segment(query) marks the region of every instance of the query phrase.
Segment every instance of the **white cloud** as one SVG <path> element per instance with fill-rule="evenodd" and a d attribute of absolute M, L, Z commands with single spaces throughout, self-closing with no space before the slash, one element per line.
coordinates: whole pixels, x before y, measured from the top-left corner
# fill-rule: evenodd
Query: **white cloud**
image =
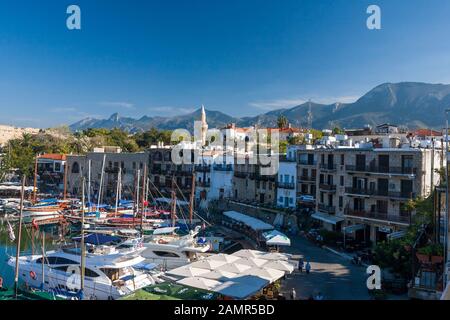
<path fill-rule="evenodd" d="M 113 101 L 104 101 L 97 103 L 101 106 L 106 107 L 116 107 L 128 109 L 134 109 L 134 104 L 129 102 Z"/>
<path fill-rule="evenodd" d="M 250 106 L 258 109 L 267 111 L 285 108 L 290 108 L 306 103 L 310 99 L 300 98 L 291 98 L 289 99 L 280 99 L 268 101 L 253 102 L 249 103 Z M 343 103 L 349 103 L 354 102 L 360 97 L 356 96 L 342 96 L 338 97 L 312 97 L 311 100 L 313 102 L 322 104 Z"/>

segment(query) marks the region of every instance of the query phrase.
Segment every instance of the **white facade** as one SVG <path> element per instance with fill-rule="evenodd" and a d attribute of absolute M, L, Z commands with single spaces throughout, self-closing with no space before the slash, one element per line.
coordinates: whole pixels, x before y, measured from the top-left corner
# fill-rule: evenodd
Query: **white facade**
<path fill-rule="evenodd" d="M 290 146 L 287 151 L 286 159 L 280 159 L 277 181 L 277 206 L 285 208 L 296 208 L 297 180 L 297 175 L 296 152 L 299 146 Z"/>

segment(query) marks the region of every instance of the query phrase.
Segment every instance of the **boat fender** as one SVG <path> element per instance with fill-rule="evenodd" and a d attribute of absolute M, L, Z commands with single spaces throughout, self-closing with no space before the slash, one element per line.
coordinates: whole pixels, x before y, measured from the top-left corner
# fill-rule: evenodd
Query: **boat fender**
<path fill-rule="evenodd" d="M 32 227 L 37 230 L 39 229 L 39 227 L 34 218 L 32 221 Z"/>
<path fill-rule="evenodd" d="M 0 277 L 0 289 L 4 288 L 3 287 L 3 279 L 4 278 Z"/>
<path fill-rule="evenodd" d="M 36 280 L 37 276 L 35 272 L 34 271 L 30 271 L 30 273 L 29 273 L 31 278 L 34 280 Z"/>

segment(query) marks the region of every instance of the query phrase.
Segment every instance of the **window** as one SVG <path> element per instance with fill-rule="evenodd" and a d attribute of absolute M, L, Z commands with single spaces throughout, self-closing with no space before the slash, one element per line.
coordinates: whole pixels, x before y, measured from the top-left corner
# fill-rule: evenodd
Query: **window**
<path fill-rule="evenodd" d="M 343 206 L 343 197 L 341 196 L 339 196 L 339 207 L 342 208 Z"/>
<path fill-rule="evenodd" d="M 344 186 L 344 176 L 340 176 L 340 186 Z"/>
<path fill-rule="evenodd" d="M 174 257 L 178 258 L 180 256 L 176 254 L 171 252 L 163 251 L 153 251 L 154 254 L 160 257 Z"/>
<path fill-rule="evenodd" d="M 55 163 L 55 172 L 60 172 L 61 170 L 61 163 L 57 163 L 59 162 Z"/>
<path fill-rule="evenodd" d="M 283 201 L 283 196 L 280 196 L 279 198 L 279 202 L 282 203 Z"/>
<path fill-rule="evenodd" d="M 68 259 L 60 257 L 47 257 L 46 260 L 47 260 L 46 263 L 50 265 L 67 265 L 78 264 L 80 263 L 69 259 Z M 40 258 L 36 260 L 37 265 L 42 263 L 42 258 Z"/>
<path fill-rule="evenodd" d="M 293 204 L 293 198 L 289 198 L 289 203 L 292 204 Z"/>
<path fill-rule="evenodd" d="M 343 165 L 344 165 L 345 162 L 345 158 L 344 154 L 341 154 L 340 159 L 340 164 Z"/>
<path fill-rule="evenodd" d="M 79 162 L 74 162 L 72 166 L 72 168 L 71 172 L 77 174 L 80 172 L 80 167 L 78 163 Z"/>

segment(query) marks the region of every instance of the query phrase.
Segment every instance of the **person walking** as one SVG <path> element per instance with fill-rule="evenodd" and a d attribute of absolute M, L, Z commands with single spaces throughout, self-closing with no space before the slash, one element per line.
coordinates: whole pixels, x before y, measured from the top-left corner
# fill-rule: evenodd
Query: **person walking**
<path fill-rule="evenodd" d="M 296 300 L 296 293 L 295 288 L 292 288 L 290 296 L 291 296 L 291 300 Z"/>
<path fill-rule="evenodd" d="M 299 260 L 298 269 L 301 274 L 303 271 L 304 266 L 304 262 L 303 259 L 301 259 Z"/>
<path fill-rule="evenodd" d="M 306 273 L 309 274 L 311 269 L 311 266 L 309 262 L 307 262 L 305 268 Z"/>

